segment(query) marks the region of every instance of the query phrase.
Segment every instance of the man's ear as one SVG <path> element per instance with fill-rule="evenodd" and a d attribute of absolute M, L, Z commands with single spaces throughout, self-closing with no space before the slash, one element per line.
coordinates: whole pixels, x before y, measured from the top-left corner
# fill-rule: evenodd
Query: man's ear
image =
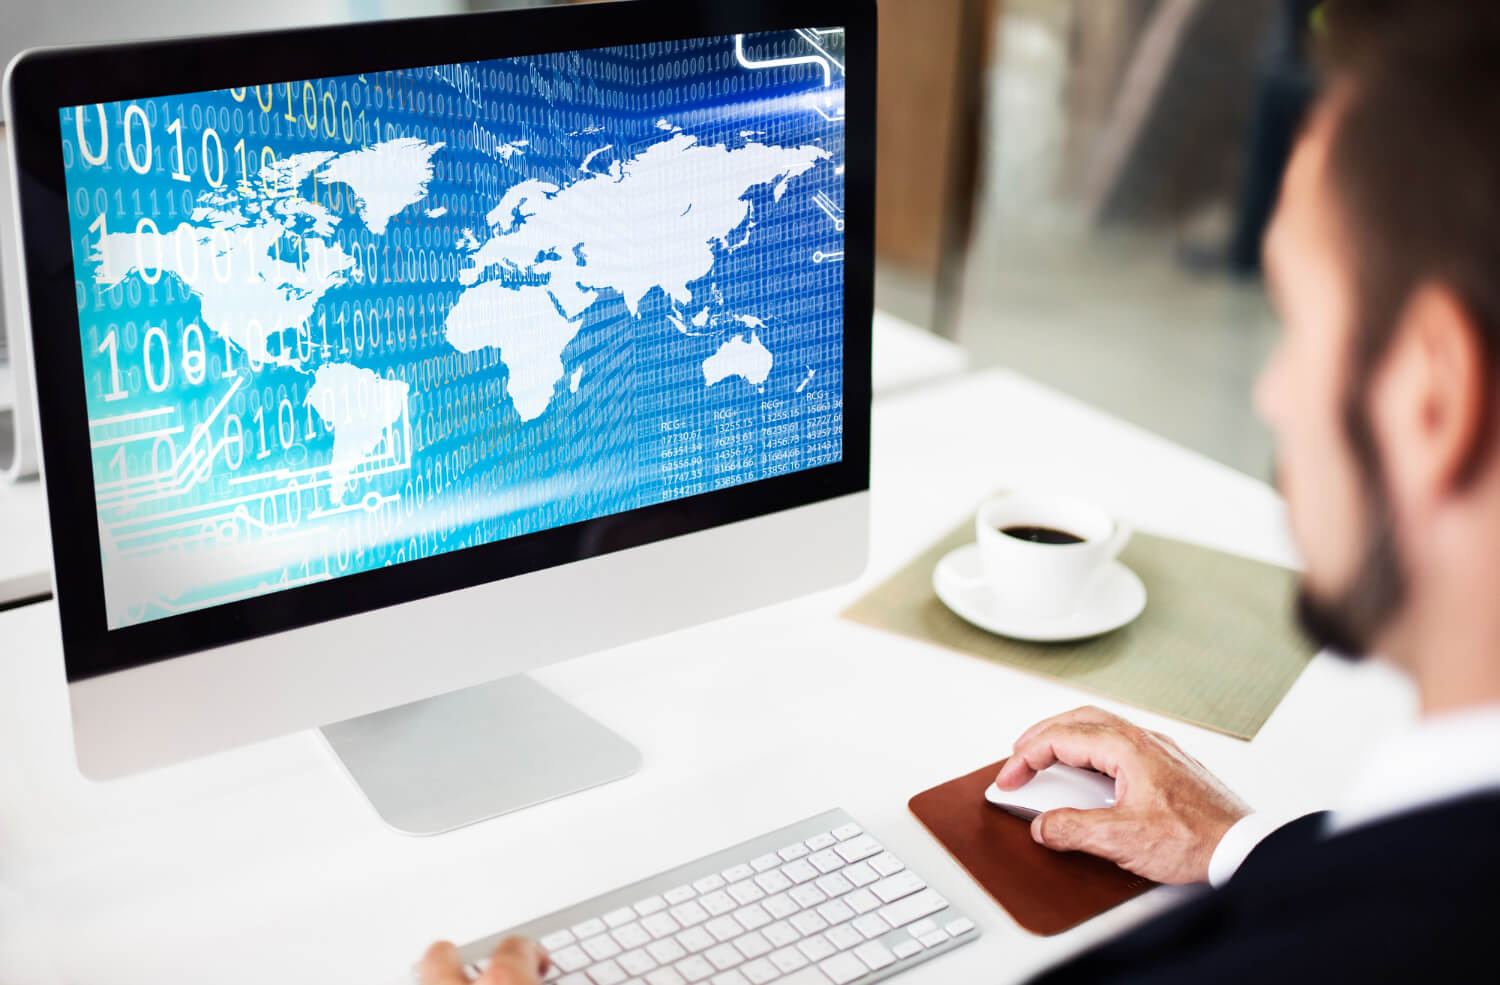
<path fill-rule="evenodd" d="M 1440 285 L 1426 285 L 1417 291 L 1403 311 L 1390 347 L 1372 386 L 1370 410 L 1385 461 L 1387 478 L 1397 499 L 1411 506 L 1432 505 L 1466 485 L 1481 464 L 1489 442 L 1489 368 L 1478 325 L 1452 290 Z"/>

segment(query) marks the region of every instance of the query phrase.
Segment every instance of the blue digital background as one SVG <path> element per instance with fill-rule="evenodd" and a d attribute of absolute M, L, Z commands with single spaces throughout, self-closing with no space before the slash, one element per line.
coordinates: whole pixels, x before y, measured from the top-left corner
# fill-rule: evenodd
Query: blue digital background
<path fill-rule="evenodd" d="M 112 628 L 766 478 L 840 460 L 843 364 L 843 88 L 841 31 L 826 28 L 743 38 L 718 37 L 291 82 L 62 110 L 61 125 L 109 624 Z M 563 188 L 621 165 L 679 132 L 735 153 L 751 145 L 823 149 L 827 156 L 783 184 L 767 181 L 744 190 L 750 215 L 683 302 L 652 289 L 633 316 L 620 293 L 603 284 L 562 352 L 563 373 L 543 414 L 524 420 L 507 394 L 511 373 L 503 347 L 460 352 L 445 337 L 445 323 L 467 287 L 458 278 L 474 249 L 495 234 L 485 218 L 509 188 L 538 178 Z M 317 150 L 344 153 L 402 138 L 441 144 L 425 194 L 376 233 L 360 219 L 351 185 L 306 180 L 294 194 L 327 210 L 337 224 L 325 240 L 358 259 L 361 276 L 327 289 L 306 321 L 267 341 L 270 353 L 294 353 L 296 365 L 257 364 L 206 315 L 202 298 L 150 248 L 114 286 L 100 285 L 102 236 L 145 231 L 204 226 L 205 204 L 275 190 L 260 181 L 260 166 Z M 349 363 L 408 390 L 405 410 L 341 483 L 329 477 L 337 430 L 309 400 L 319 368 Z M 732 339 L 753 334 L 773 361 L 764 380 L 734 374 L 708 385 L 704 365 Z M 306 217 L 265 256 L 308 265 Z M 546 281 L 528 268 L 499 268 L 484 275 L 517 290 Z M 579 215 L 575 263 L 584 278 L 590 229 L 609 215 Z M 639 230 L 643 252 L 662 248 L 648 228 Z"/>

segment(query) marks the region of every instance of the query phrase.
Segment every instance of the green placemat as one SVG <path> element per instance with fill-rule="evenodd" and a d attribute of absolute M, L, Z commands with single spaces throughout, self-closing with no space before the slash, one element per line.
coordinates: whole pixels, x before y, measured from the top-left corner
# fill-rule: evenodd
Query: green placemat
<path fill-rule="evenodd" d="M 1295 628 L 1292 611 L 1296 574 L 1288 569 L 1161 537 L 1136 532 L 1119 559 L 1141 577 L 1149 594 L 1146 609 L 1133 623 L 1106 635 L 1078 642 L 1041 644 L 1009 640 L 973 626 L 953 613 L 937 597 L 932 586 L 932 570 L 946 553 L 974 540 L 970 519 L 843 612 L 845 618 L 1068 683 L 1091 692 L 1244 739 L 1252 739 L 1309 662 L 1314 650 Z"/>

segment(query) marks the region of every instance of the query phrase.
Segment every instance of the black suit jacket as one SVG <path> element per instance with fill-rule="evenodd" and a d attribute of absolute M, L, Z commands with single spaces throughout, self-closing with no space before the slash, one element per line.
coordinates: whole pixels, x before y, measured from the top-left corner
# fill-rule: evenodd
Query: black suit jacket
<path fill-rule="evenodd" d="M 1125 983 L 1155 985 L 1242 983 L 1264 985 L 1384 982 L 1500 982 L 1500 792 L 1489 792 L 1360 827 L 1333 838 L 1322 838 L 1323 814 L 1309 815 L 1281 828 L 1262 841 L 1223 888 L 1200 896 L 1128 933 L 1033 979 L 1033 985 L 1070 985 L 1074 983 Z"/>

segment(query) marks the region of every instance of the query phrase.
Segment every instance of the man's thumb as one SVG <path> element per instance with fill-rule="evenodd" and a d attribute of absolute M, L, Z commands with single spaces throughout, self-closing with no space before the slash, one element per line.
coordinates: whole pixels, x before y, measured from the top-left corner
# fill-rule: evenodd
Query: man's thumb
<path fill-rule="evenodd" d="M 1054 851 L 1074 851 L 1087 850 L 1091 833 L 1091 815 L 1098 812 L 1066 808 L 1060 808 L 1040 814 L 1032 820 L 1031 833 L 1035 841 Z"/>
<path fill-rule="evenodd" d="M 418 966 L 418 980 L 421 985 L 468 985 L 469 979 L 466 973 L 457 948 L 451 942 L 441 941 L 432 945 L 426 953 Z"/>

